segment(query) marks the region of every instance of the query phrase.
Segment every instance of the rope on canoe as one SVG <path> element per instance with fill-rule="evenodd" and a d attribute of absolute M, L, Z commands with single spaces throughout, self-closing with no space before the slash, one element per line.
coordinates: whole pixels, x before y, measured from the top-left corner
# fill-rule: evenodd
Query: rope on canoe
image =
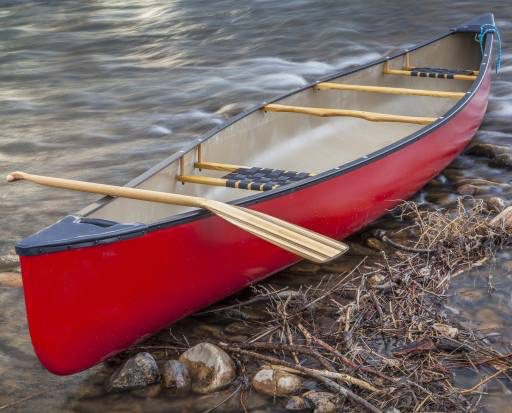
<path fill-rule="evenodd" d="M 479 42 L 481 50 L 482 56 L 484 52 L 484 46 L 485 36 L 489 33 L 497 34 L 496 35 L 498 46 L 498 54 L 496 60 L 496 73 L 498 74 L 502 61 L 502 55 L 501 38 L 500 33 L 498 29 L 495 25 L 491 24 L 483 24 L 480 29 L 480 33 L 476 34 L 475 40 Z"/>

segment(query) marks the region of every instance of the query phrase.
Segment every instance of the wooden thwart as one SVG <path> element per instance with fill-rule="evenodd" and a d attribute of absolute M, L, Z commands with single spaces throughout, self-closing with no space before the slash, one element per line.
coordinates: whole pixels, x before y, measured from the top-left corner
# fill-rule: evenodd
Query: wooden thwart
<path fill-rule="evenodd" d="M 457 99 L 462 98 L 465 94 L 461 92 L 438 91 L 418 89 L 401 88 L 377 86 L 357 85 L 323 82 L 315 85 L 314 88 L 319 90 L 326 89 L 339 90 L 368 92 L 388 94 L 422 96 L 441 97 Z"/>
<path fill-rule="evenodd" d="M 281 112 L 290 112 L 324 117 L 337 116 L 341 116 L 354 117 L 377 122 L 398 122 L 424 125 L 429 124 L 437 120 L 435 117 L 423 117 L 407 116 L 386 114 L 354 110 L 338 109 L 292 106 L 277 104 L 269 104 L 263 107 L 262 111 Z"/>
<path fill-rule="evenodd" d="M 136 188 L 122 187 L 43 176 L 33 175 L 21 172 L 13 172 L 6 177 L 8 181 L 26 180 L 43 185 L 53 187 L 146 201 L 187 206 L 207 209 L 215 215 L 252 234 L 301 257 L 317 262 L 326 262 L 346 252 L 348 248 L 345 244 L 304 228 L 262 213 L 204 198 L 146 190 Z"/>
<path fill-rule="evenodd" d="M 195 168 L 198 169 L 214 170 L 219 171 L 233 172 L 239 169 L 247 169 L 250 167 L 244 166 L 230 164 L 226 164 L 213 162 L 197 162 L 193 164 Z"/>
<path fill-rule="evenodd" d="M 401 75 L 412 76 L 412 70 L 411 70 L 390 69 L 385 67 L 383 70 L 383 73 L 386 74 Z M 456 80 L 469 80 L 473 81 L 478 77 L 475 75 L 453 74 L 454 75 L 449 75 L 451 76 Z M 418 76 L 416 77 L 433 78 L 434 77 L 424 76 Z M 435 77 L 435 78 L 441 78 L 442 79 L 444 77 Z"/>

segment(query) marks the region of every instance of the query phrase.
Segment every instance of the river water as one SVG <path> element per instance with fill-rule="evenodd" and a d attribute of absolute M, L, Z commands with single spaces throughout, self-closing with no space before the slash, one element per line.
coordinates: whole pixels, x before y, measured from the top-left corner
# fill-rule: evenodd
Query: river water
<path fill-rule="evenodd" d="M 512 55 L 507 45 L 512 39 L 512 9 L 508 1 L 436 1 L 421 2 L 368 0 L 363 2 L 343 0 L 250 1 L 166 0 L 27 1 L 23 2 L 0 0 L 0 118 L 2 122 L 0 137 L 0 175 L 17 170 L 121 185 L 172 153 L 187 141 L 258 102 L 303 85 L 321 75 L 355 64 L 370 61 L 397 47 L 407 47 L 484 12 L 494 11 L 504 42 L 504 66 L 499 76 L 494 78 L 488 112 L 475 140 L 512 147 L 512 66 L 507 65 Z M 114 411 L 201 411 L 216 401 L 198 397 L 195 405 L 174 402 L 157 395 L 104 395 L 99 386 L 110 370 L 102 365 L 72 377 L 59 378 L 44 371 L 32 351 L 25 319 L 22 289 L 0 288 L 0 407 L 18 401 L 5 411 L 95 411 L 99 408 Z M 26 184 L 8 185 L 0 181 L 0 255 L 12 254 L 14 242 L 93 200 L 96 196 L 54 190 Z M 478 292 L 450 304 L 460 317 L 494 319 L 503 332 L 512 325 L 512 277 L 508 251 L 495 264 L 479 272 L 494 272 L 495 295 L 487 295 L 487 286 L 474 272 L 462 276 L 452 288 Z M 484 178 L 508 184 L 512 171 L 490 167 L 486 159 L 462 154 L 438 185 L 428 185 L 416 199 L 446 205 L 454 200 L 456 178 Z M 495 388 L 488 409 L 504 412 L 511 393 L 503 386 Z M 512 193 L 491 187 L 483 191 L 485 197 L 497 193 L 512 202 Z M 270 402 L 264 399 L 253 402 L 263 411 L 274 411 Z"/>

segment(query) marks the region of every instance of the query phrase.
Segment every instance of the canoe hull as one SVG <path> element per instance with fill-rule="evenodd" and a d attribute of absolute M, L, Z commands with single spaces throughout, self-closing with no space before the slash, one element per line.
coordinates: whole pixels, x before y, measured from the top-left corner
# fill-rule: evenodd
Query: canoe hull
<path fill-rule="evenodd" d="M 298 261 L 297 257 L 241 230 L 215 216 L 206 216 L 186 223 L 152 231 L 134 238 L 106 244 L 37 255 L 20 257 L 29 327 L 35 351 L 46 368 L 56 374 L 71 374 L 90 367 L 180 319 L 280 270 Z M 254 209 L 289 221 L 338 239 L 348 236 L 384 214 L 397 203 L 411 196 L 449 164 L 467 145 L 480 125 L 486 109 L 490 83 L 490 70 L 486 70 L 480 86 L 468 103 L 445 123 L 395 151 L 355 169 L 303 188 L 248 206 Z"/>

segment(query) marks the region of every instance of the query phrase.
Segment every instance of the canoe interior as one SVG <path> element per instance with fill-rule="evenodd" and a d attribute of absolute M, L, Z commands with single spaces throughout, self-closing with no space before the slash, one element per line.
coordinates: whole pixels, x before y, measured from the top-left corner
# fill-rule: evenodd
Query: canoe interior
<path fill-rule="evenodd" d="M 291 113 L 276 113 L 256 111 L 225 128 L 201 144 L 202 161 L 262 167 L 313 173 L 320 173 L 355 160 L 386 147 L 424 127 L 416 124 L 392 122 L 374 122 L 348 117 L 321 117 Z M 432 97 L 408 96 L 350 91 L 320 90 L 309 88 L 273 103 L 298 106 L 348 109 L 399 115 L 440 117 L 457 103 L 455 99 Z M 410 52 L 410 62 L 411 66 L 479 70 L 482 58 L 479 45 L 474 39 L 474 33 L 454 33 L 435 42 Z M 149 224 L 189 210 L 184 207 L 144 202 L 120 198 L 100 201 L 79 212 L 84 216 L 122 222 L 137 222 Z M 330 82 L 445 91 L 466 92 L 474 82 L 469 80 L 450 80 L 383 74 L 383 64 L 379 63 L 362 70 L 330 80 Z M 136 186 L 145 189 L 206 197 L 222 201 L 228 201 L 253 195 L 254 191 L 178 182 L 176 178 L 179 173 L 179 161 L 174 161 Z M 214 177 L 221 177 L 227 172 L 194 169 L 194 163 L 197 159 L 197 147 L 184 154 L 184 174 Z M 402 69 L 404 58 L 398 57 L 389 61 L 389 69 Z"/>

